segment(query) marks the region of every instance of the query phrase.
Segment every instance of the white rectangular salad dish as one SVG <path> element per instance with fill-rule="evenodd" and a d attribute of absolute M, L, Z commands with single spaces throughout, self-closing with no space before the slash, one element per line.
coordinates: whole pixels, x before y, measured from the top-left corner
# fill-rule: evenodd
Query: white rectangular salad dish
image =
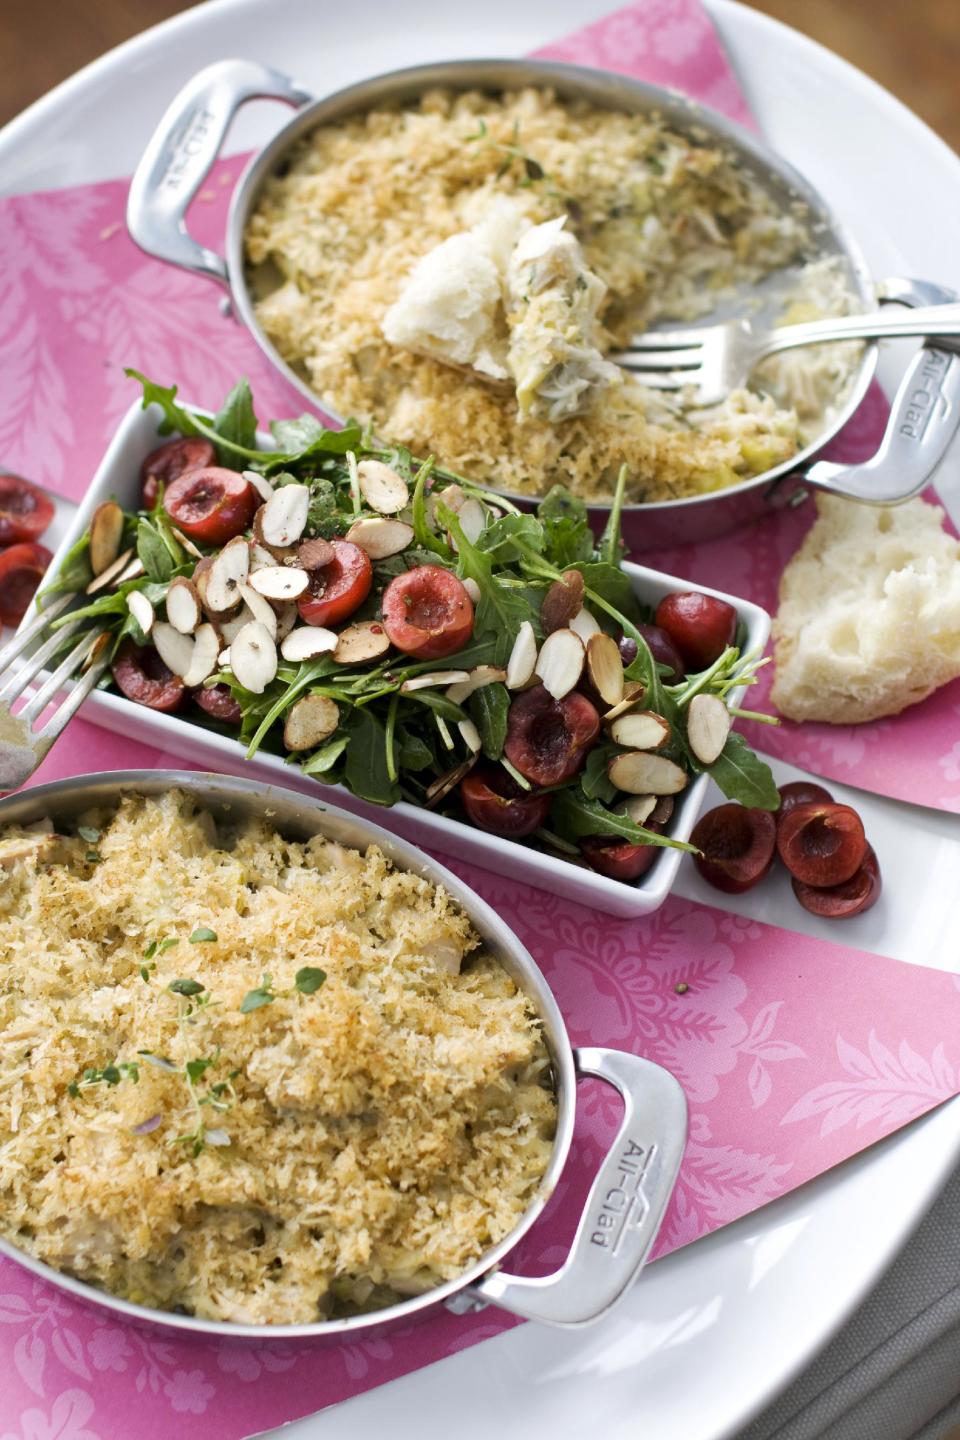
<path fill-rule="evenodd" d="M 280 756 L 260 750 L 248 761 L 242 741 L 204 727 L 201 712 L 160 713 L 102 688 L 94 691 L 81 710 L 85 719 L 112 731 L 208 766 L 271 779 L 315 795 L 325 790 L 338 806 L 395 829 L 398 833 L 446 858 L 453 857 L 563 895 L 611 914 L 626 917 L 652 912 L 662 904 L 673 885 L 683 851 L 665 847 L 646 875 L 632 884 L 612 879 L 583 865 L 512 840 L 488 834 L 459 820 L 401 800 L 388 809 L 358 798 L 340 785 L 323 785 Z M 164 415 L 157 404 L 144 408 L 138 400 L 126 413 L 53 559 L 45 584 L 57 575 L 68 553 L 89 527 L 95 509 L 108 498 L 128 511 L 140 506 L 140 464 L 164 439 L 157 432 Z M 762 652 L 770 634 L 770 617 L 762 608 L 740 599 L 644 567 L 626 563 L 622 565 L 640 602 L 653 608 L 672 591 L 697 589 L 733 604 L 743 625 L 743 652 Z M 669 833 L 672 839 L 687 841 L 701 809 L 709 776 L 701 773 L 678 795 Z M 276 444 L 269 435 L 258 431 L 257 445 L 268 451 Z M 739 704 L 744 687 L 731 691 L 730 704 Z"/>

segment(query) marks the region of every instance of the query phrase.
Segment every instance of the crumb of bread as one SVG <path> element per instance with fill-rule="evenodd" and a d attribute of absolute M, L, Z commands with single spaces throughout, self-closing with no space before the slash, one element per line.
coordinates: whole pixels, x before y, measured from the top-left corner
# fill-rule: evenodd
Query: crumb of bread
<path fill-rule="evenodd" d="M 960 543 L 943 530 L 943 510 L 918 498 L 895 508 L 876 507 L 829 496 L 817 497 L 818 519 L 783 573 L 774 630 L 776 673 L 771 698 L 781 713 L 792 720 L 852 724 L 895 715 L 960 675 Z"/>

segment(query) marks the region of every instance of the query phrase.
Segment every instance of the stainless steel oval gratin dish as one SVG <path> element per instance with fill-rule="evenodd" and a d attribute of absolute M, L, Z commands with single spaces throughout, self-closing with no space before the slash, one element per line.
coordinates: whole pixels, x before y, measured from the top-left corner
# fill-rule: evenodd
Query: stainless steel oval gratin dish
<path fill-rule="evenodd" d="M 530 60 L 473 60 L 430 64 L 380 75 L 317 100 L 293 80 L 254 61 L 226 60 L 203 69 L 187 83 L 160 122 L 131 183 L 127 219 L 132 237 L 145 252 L 227 286 L 234 315 L 246 326 L 270 361 L 311 406 L 342 420 L 282 357 L 257 321 L 244 270 L 243 235 L 266 178 L 281 168 L 291 147 L 311 129 L 385 103 L 407 103 L 432 87 L 501 91 L 522 86 L 549 87 L 561 96 L 640 114 L 655 112 L 681 134 L 719 141 L 782 208 L 802 203 L 810 217 L 811 259 L 838 257 L 864 312 L 879 302 L 912 306 L 944 303 L 957 299 L 956 293 L 933 283 L 896 278 L 873 283 L 859 249 L 814 188 L 786 162 L 732 122 L 677 93 L 622 76 L 553 62 Z M 847 396 L 816 440 L 784 463 L 735 486 L 683 499 L 627 505 L 624 514 L 624 536 L 635 549 L 713 537 L 802 497 L 809 486 L 873 503 L 896 504 L 922 491 L 945 453 L 960 419 L 960 364 L 949 350 L 927 342 L 910 361 L 895 397 L 885 435 L 874 457 L 860 465 L 841 465 L 816 457 L 861 403 L 876 369 L 877 343 L 866 344 Z M 280 100 L 296 108 L 296 113 L 248 163 L 231 199 L 224 257 L 192 240 L 186 227 L 186 211 L 218 154 L 236 110 L 256 97 Z M 597 517 L 609 507 L 590 505 Z M 523 504 L 531 496 L 511 496 Z"/>
<path fill-rule="evenodd" d="M 604 1047 L 572 1048 L 557 1004 L 537 964 L 497 913 L 451 872 L 377 826 L 279 787 L 205 773 L 149 770 L 76 777 L 40 786 L 0 801 L 0 825 L 27 824 L 45 817 L 67 824 L 89 809 L 114 805 L 125 795 L 158 796 L 174 788 L 185 792 L 217 820 L 266 817 L 280 833 L 297 840 L 321 834 L 353 850 L 376 844 L 395 865 L 445 888 L 468 915 L 484 945 L 531 1000 L 541 1020 L 552 1063 L 558 1103 L 557 1127 L 550 1161 L 532 1201 L 514 1230 L 462 1275 L 435 1288 L 373 1313 L 293 1325 L 235 1324 L 150 1309 L 116 1297 L 54 1269 L 0 1238 L 0 1252 L 64 1291 L 138 1322 L 220 1337 L 342 1339 L 404 1323 L 443 1306 L 459 1314 L 493 1304 L 524 1317 L 562 1326 L 582 1326 L 600 1318 L 624 1295 L 643 1266 L 660 1225 L 678 1171 L 686 1139 L 686 1103 L 680 1084 L 658 1065 L 632 1054 Z M 564 1264 L 554 1274 L 535 1278 L 512 1275 L 499 1267 L 541 1214 L 556 1186 L 569 1153 L 573 1134 L 577 1080 L 582 1076 L 597 1077 L 618 1091 L 625 1107 L 619 1129 L 596 1175 Z"/>

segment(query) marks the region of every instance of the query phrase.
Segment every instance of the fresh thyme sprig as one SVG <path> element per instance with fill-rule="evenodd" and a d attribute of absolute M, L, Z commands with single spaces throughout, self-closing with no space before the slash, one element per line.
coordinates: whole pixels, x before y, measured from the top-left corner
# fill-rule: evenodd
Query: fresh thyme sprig
<path fill-rule="evenodd" d="M 259 987 L 252 989 L 245 994 L 240 1006 L 240 1011 L 245 1014 L 273 1003 L 277 999 L 297 993 L 308 995 L 314 994 L 323 984 L 326 979 L 326 972 L 317 967 L 306 966 L 299 969 L 296 973 L 293 986 L 281 991 L 274 991 L 270 973 L 264 973 Z"/>

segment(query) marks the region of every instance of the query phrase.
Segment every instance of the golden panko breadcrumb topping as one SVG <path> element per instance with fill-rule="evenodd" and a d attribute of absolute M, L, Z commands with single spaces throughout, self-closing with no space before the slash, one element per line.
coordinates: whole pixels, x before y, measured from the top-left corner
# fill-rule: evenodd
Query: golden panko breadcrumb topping
<path fill-rule="evenodd" d="M 242 823 L 235 835 L 218 836 L 212 819 L 179 792 L 156 799 L 126 797 L 112 816 L 88 816 L 75 837 L 53 839 L 17 828 L 4 831 L 0 895 L 0 1230 L 15 1245 L 58 1268 L 136 1303 L 237 1322 L 296 1323 L 380 1306 L 456 1276 L 514 1228 L 531 1199 L 550 1158 L 556 1111 L 546 1047 L 532 1005 L 497 962 L 482 953 L 466 916 L 442 889 L 393 867 L 373 845 L 364 856 L 321 838 L 291 844 L 263 821 Z"/>

